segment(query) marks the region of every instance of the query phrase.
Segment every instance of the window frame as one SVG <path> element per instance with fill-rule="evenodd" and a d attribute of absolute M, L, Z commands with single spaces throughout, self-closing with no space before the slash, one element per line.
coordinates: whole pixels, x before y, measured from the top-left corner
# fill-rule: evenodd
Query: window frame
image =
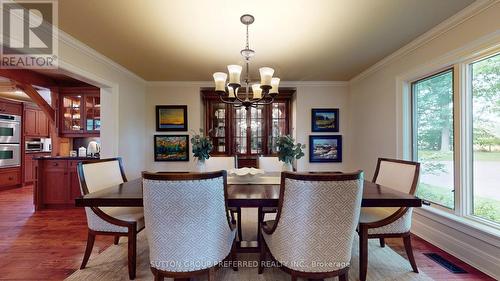
<path fill-rule="evenodd" d="M 456 177 L 457 173 L 456 168 L 456 143 L 457 141 L 455 128 L 456 122 L 456 99 L 455 76 L 456 72 L 454 66 L 448 66 L 438 70 L 409 82 L 410 108 L 410 133 L 411 137 L 410 141 L 411 151 L 411 159 L 414 161 L 418 161 L 418 157 L 417 153 L 418 149 L 417 138 L 416 113 L 417 112 L 416 108 L 417 104 L 416 100 L 416 96 L 414 92 L 414 87 L 416 83 L 426 80 L 447 72 L 451 72 L 452 76 L 452 96 L 453 108 L 452 112 L 453 142 L 453 175 L 454 179 L 453 188 L 454 206 L 450 208 L 442 204 L 425 199 L 426 204 L 435 205 L 435 207 L 441 210 L 452 213 L 457 209 L 457 190 L 457 184 Z"/>
<path fill-rule="evenodd" d="M 402 106 L 397 106 L 397 114 L 401 119 L 396 121 L 399 132 L 397 141 L 398 147 L 398 155 L 406 159 L 414 159 L 414 118 L 412 83 L 429 77 L 452 68 L 454 72 L 453 76 L 454 102 L 454 141 L 454 159 L 455 209 L 449 209 L 433 203 L 429 206 L 423 206 L 422 211 L 430 212 L 456 221 L 494 236 L 500 237 L 500 224 L 474 215 L 473 210 L 473 160 L 472 153 L 473 140 L 472 128 L 473 124 L 472 115 L 472 81 L 471 64 L 482 60 L 500 53 L 500 43 L 489 45 L 482 44 L 468 51 L 463 50 L 459 53 L 448 54 L 430 63 L 396 77 L 397 91 L 396 102 Z"/>

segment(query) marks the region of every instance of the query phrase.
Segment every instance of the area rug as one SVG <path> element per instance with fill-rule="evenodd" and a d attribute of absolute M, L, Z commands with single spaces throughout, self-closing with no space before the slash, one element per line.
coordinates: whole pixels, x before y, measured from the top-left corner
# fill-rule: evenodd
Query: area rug
<path fill-rule="evenodd" d="M 395 252 L 388 246 L 381 248 L 377 240 L 370 240 L 369 245 L 369 259 L 367 280 L 387 281 L 422 280 L 433 280 L 423 273 L 417 274 L 413 272 L 407 259 Z M 78 270 L 65 280 L 71 281 L 76 280 L 109 281 L 116 280 L 128 280 L 127 255 L 127 238 L 122 238 L 119 245 L 113 245 L 98 255 L 92 256 L 84 270 Z M 232 281 L 236 280 L 247 281 L 289 281 L 291 276 L 276 268 L 266 268 L 263 274 L 259 275 L 255 266 L 258 259 L 258 254 L 238 254 L 238 261 L 247 261 L 248 267 L 242 267 L 236 272 L 229 268 L 221 268 L 214 273 L 217 281 Z M 154 280 L 149 265 L 149 254 L 147 241 L 144 230 L 138 235 L 137 270 L 137 276 L 135 280 L 142 281 Z M 244 209 L 242 215 L 244 240 L 255 240 L 256 234 L 256 222 L 257 212 L 251 209 Z M 352 261 L 349 276 L 350 281 L 359 280 L 358 251 L 357 234 L 353 244 Z M 206 277 L 192 278 L 192 280 L 199 281 L 206 280 Z M 338 280 L 336 277 L 325 280 Z M 166 278 L 165 280 L 173 280 Z"/>

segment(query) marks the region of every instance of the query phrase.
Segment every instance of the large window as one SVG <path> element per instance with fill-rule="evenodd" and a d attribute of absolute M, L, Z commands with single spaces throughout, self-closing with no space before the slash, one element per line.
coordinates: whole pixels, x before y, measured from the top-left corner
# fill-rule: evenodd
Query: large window
<path fill-rule="evenodd" d="M 456 215 L 500 229 L 500 52 L 486 53 L 465 58 L 444 71 L 424 77 L 411 83 L 411 111 L 412 153 L 413 159 L 421 163 L 421 171 L 417 195 L 431 203 L 431 206 L 438 207 Z"/>
<path fill-rule="evenodd" d="M 453 101 L 453 71 L 452 69 L 430 76 L 412 83 L 413 115 L 413 158 L 421 163 L 421 171 L 418 192 L 418 196 L 429 201 L 451 209 L 454 208 L 454 155 L 453 132 L 453 114 L 454 110 Z"/>
<path fill-rule="evenodd" d="M 472 157 L 473 161 L 472 165 L 473 181 L 473 214 L 484 219 L 500 223 L 500 54 L 480 60 L 469 65 L 470 69 L 470 73 L 472 96 Z"/>

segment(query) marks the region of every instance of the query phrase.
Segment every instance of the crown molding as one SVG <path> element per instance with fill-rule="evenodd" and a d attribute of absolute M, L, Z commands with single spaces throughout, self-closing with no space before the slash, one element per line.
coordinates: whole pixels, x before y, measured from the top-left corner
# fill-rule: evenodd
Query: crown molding
<path fill-rule="evenodd" d="M 147 85 L 151 87 L 187 87 L 192 86 L 209 87 L 213 87 L 213 81 L 148 81 Z M 309 86 L 346 86 L 350 83 L 347 81 L 281 81 L 280 86 L 288 87 Z"/>
<path fill-rule="evenodd" d="M 82 53 L 115 70 L 133 79 L 138 82 L 143 84 L 147 83 L 147 81 L 133 72 L 109 58 L 82 42 L 65 32 L 56 27 L 53 27 L 58 29 L 58 40 L 63 43 L 64 43 Z"/>
<path fill-rule="evenodd" d="M 388 56 L 379 61 L 348 81 L 351 85 L 366 78 L 383 67 L 407 55 L 415 50 L 459 25 L 469 19 L 496 4 L 500 2 L 497 0 L 478 0 L 471 4 L 459 12 L 439 24 L 415 39 L 409 43 Z"/>

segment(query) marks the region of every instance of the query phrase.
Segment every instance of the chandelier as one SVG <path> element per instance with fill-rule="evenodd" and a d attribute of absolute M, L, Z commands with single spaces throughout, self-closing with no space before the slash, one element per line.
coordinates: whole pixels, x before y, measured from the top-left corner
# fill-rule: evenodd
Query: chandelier
<path fill-rule="evenodd" d="M 260 105 L 264 105 L 271 104 L 278 94 L 278 89 L 280 78 L 273 77 L 274 69 L 267 67 L 263 67 L 259 68 L 260 78 L 260 83 L 254 83 L 251 85 L 252 91 L 252 96 L 249 91 L 250 89 L 249 65 L 250 59 L 255 56 L 255 51 L 249 48 L 249 27 L 255 20 L 253 15 L 245 14 L 240 17 L 240 21 L 246 26 L 246 47 L 239 52 L 244 57 L 246 77 L 244 81 L 245 89 L 245 94 L 239 92 L 241 87 L 240 80 L 242 69 L 241 65 L 227 65 L 229 76 L 229 83 L 226 84 L 228 74 L 221 72 L 215 72 L 213 76 L 215 84 L 215 91 L 222 102 L 239 107 L 243 106 L 247 109 L 250 107 L 256 107 Z"/>

